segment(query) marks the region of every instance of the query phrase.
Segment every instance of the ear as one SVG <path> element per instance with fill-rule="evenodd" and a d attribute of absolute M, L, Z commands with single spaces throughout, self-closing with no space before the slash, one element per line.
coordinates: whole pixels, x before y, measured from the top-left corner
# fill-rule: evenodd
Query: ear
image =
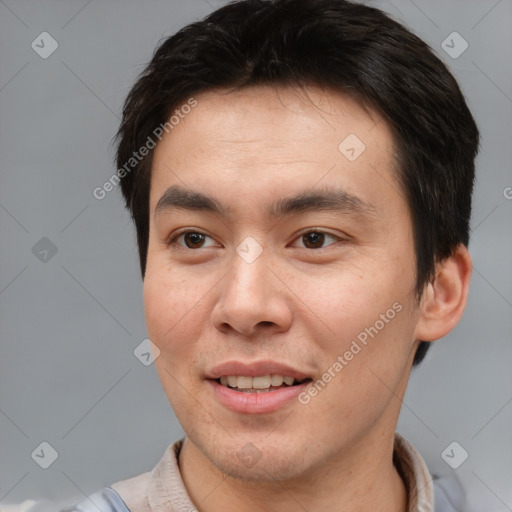
<path fill-rule="evenodd" d="M 438 263 L 434 280 L 425 287 L 422 296 L 419 309 L 419 319 L 416 326 L 415 339 L 425 341 L 434 341 L 448 334 L 460 320 L 466 306 L 470 280 L 472 271 L 472 262 L 467 248 L 461 244 L 457 248 L 452 255 Z"/>

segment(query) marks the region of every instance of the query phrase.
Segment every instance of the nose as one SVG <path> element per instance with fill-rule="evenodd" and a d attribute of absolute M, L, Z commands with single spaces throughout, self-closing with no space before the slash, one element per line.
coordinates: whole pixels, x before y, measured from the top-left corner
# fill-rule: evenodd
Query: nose
<path fill-rule="evenodd" d="M 225 334 L 236 333 L 243 335 L 249 338 L 257 338 L 287 331 L 291 326 L 293 314 L 290 301 L 291 293 L 287 287 L 278 269 L 273 266 L 264 251 L 255 261 L 249 263 L 238 255 L 234 253 L 232 269 L 222 281 L 218 299 L 212 311 L 212 322 L 217 329 Z"/>

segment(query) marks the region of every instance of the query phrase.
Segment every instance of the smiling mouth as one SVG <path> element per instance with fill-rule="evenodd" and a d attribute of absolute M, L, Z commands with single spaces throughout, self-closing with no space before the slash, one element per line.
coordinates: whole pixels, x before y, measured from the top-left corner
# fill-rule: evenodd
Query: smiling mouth
<path fill-rule="evenodd" d="M 308 381 L 313 380 L 309 378 L 298 380 L 292 377 L 279 375 L 265 375 L 253 377 L 249 376 L 232 376 L 223 376 L 217 379 L 216 382 L 223 386 L 238 392 L 247 393 L 266 393 L 279 390 L 284 388 L 296 386 Z"/>

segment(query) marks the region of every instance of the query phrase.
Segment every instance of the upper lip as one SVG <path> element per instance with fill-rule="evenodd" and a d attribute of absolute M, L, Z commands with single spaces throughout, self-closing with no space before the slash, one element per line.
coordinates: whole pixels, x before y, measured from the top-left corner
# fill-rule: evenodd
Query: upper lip
<path fill-rule="evenodd" d="M 224 376 L 248 376 L 252 377 L 268 375 L 278 375 L 292 377 L 296 380 L 302 380 L 310 377 L 309 375 L 288 365 L 269 360 L 248 362 L 234 361 L 227 361 L 219 364 L 210 369 L 206 374 L 206 378 L 214 380 Z"/>

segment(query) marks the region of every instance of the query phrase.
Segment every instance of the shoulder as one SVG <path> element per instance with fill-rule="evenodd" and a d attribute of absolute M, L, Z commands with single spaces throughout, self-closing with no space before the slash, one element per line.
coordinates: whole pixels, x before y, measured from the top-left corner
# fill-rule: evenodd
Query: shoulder
<path fill-rule="evenodd" d="M 394 461 L 406 485 L 409 495 L 412 496 L 411 510 L 416 510 L 436 512 L 461 512 L 466 510 L 466 493 L 460 481 L 454 473 L 447 476 L 439 476 L 431 474 L 423 458 L 411 443 L 397 433 L 395 437 L 395 454 Z"/>
<path fill-rule="evenodd" d="M 435 512 L 463 512 L 467 504 L 465 492 L 459 480 L 454 476 L 446 476 L 442 477 L 434 477 L 433 481 L 434 485 Z"/>
<path fill-rule="evenodd" d="M 181 496 L 181 491 L 179 471 L 177 456 L 183 440 L 178 440 L 168 446 L 163 456 L 157 465 L 152 470 L 124 480 L 119 481 L 91 495 L 87 499 L 79 498 L 75 501 L 58 502 L 26 500 L 22 503 L 9 505 L 0 502 L 0 512 L 134 512 L 150 512 L 151 508 L 149 504 L 151 497 L 157 501 L 161 499 L 167 486 L 178 487 L 177 497 Z M 169 499 L 174 499 L 175 495 L 171 495 Z"/>
<path fill-rule="evenodd" d="M 108 487 L 90 496 L 90 497 L 76 505 L 61 509 L 60 512 L 97 512 L 99 509 L 102 512 L 130 512 L 126 505 L 117 492 L 112 489 L 112 487 Z"/>
<path fill-rule="evenodd" d="M 143 512 L 150 510 L 148 499 L 148 488 L 152 473 L 153 472 L 147 472 L 131 478 L 117 482 L 111 485 L 111 489 L 120 496 L 122 496 L 123 501 L 126 505 L 128 510 L 134 510 Z"/>
<path fill-rule="evenodd" d="M 128 512 L 132 511 L 145 512 L 150 510 L 147 498 L 147 487 L 151 473 L 147 472 L 125 480 L 119 481 L 104 489 L 92 495 L 87 499 L 74 506 L 62 509 L 58 512 L 98 512 L 99 509 L 102 512 Z"/>
<path fill-rule="evenodd" d="M 64 506 L 61 502 L 60 506 L 54 502 L 46 501 L 25 500 L 23 503 L 15 505 L 6 505 L 0 504 L 0 512 L 99 512 L 131 512 L 118 494 L 110 486 L 104 489 L 91 495 L 87 498 L 79 503 Z"/>

